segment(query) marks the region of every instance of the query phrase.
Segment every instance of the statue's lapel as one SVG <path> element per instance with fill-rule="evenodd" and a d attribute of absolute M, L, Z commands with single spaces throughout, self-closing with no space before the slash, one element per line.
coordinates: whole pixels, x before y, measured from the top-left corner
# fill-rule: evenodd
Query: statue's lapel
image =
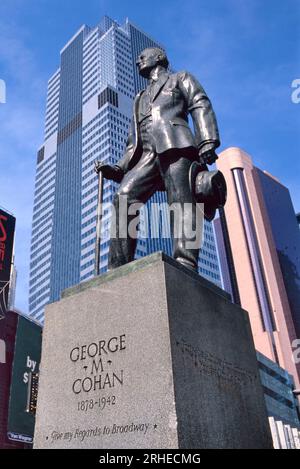
<path fill-rule="evenodd" d="M 134 130 L 135 136 L 134 134 L 135 140 L 136 144 L 137 143 L 138 135 L 138 111 L 139 107 L 140 99 L 145 90 L 141 90 L 136 96 L 134 102 Z"/>
<path fill-rule="evenodd" d="M 156 99 L 158 95 L 168 80 L 169 76 L 169 74 L 167 73 L 162 73 L 159 77 L 159 78 L 153 87 L 152 96 L 152 102 Z"/>

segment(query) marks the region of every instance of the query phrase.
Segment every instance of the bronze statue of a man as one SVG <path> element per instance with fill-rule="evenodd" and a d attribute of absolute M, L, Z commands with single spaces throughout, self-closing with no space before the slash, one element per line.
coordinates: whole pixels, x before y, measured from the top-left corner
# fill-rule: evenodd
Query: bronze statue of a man
<path fill-rule="evenodd" d="M 114 199 L 117 226 L 112 227 L 116 235 L 111 241 L 109 260 L 109 270 L 132 261 L 134 257 L 137 240 L 130 237 L 121 238 L 118 225 L 121 196 L 127 196 L 128 205 L 135 203 L 143 204 L 158 190 L 166 190 L 169 205 L 176 203 L 182 205 L 190 203 L 193 209 L 184 213 L 182 224 L 188 223 L 195 228 L 196 220 L 196 208 L 195 199 L 190 186 L 190 171 L 192 163 L 198 160 L 206 170 L 206 165 L 214 163 L 217 158 L 215 151 L 220 144 L 217 123 L 211 103 L 204 90 L 195 78 L 186 71 L 171 74 L 168 70 L 168 60 L 164 51 L 158 48 L 147 48 L 139 56 L 137 62 L 140 75 L 149 80 L 149 86 L 137 95 L 134 102 L 134 114 L 124 156 L 115 166 L 96 164 L 96 172 L 101 171 L 104 177 L 121 183 Z M 173 237 L 173 257 L 182 264 L 197 271 L 199 248 L 189 248 L 184 230 L 179 238 L 174 239 L 174 226 L 170 226 Z M 190 128 L 188 122 L 189 114 L 193 118 L 194 134 Z M 130 224 L 130 215 L 126 223 Z"/>

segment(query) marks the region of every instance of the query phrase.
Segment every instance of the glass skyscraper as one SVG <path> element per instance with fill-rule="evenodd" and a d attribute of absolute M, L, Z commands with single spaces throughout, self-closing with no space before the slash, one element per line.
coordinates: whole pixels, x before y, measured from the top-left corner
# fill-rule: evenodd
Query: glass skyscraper
<path fill-rule="evenodd" d="M 105 16 L 97 27 L 82 26 L 61 51 L 60 67 L 49 80 L 46 110 L 45 141 L 38 151 L 31 247 L 29 311 L 32 317 L 42 322 L 45 304 L 58 300 L 62 291 L 73 285 L 91 278 L 94 274 L 96 227 L 96 213 L 98 184 L 93 162 L 97 159 L 109 164 L 114 164 L 122 157 L 132 116 L 132 102 L 137 92 L 147 86 L 146 80 L 139 76 L 135 63 L 139 52 L 149 46 L 162 46 L 127 20 L 122 26 Z M 200 274 L 221 286 L 218 261 L 212 225 L 205 223 L 205 238 L 199 265 Z M 158 239 L 142 238 L 138 241 L 137 258 L 159 250 L 171 255 L 171 239 L 159 237 Z M 100 273 L 107 271 L 109 243 L 110 209 L 106 209 L 103 216 L 101 243 Z M 117 186 L 114 182 L 104 181 L 104 203 L 111 202 Z M 158 191 L 148 203 L 165 201 L 165 194 Z M 141 232 L 146 223 L 145 215 L 141 215 Z M 166 220 L 163 215 L 159 225 L 161 231 Z"/>
<path fill-rule="evenodd" d="M 282 274 L 296 332 L 297 337 L 300 338 L 300 235 L 293 205 L 289 191 L 279 180 L 265 171 L 256 168 L 257 173 L 261 186 L 264 201 L 269 220 Z"/>

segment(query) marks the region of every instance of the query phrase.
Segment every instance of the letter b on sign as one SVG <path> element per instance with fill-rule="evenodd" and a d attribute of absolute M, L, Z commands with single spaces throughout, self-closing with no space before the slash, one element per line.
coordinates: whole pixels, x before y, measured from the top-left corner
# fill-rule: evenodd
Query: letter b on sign
<path fill-rule="evenodd" d="M 0 103 L 4 104 L 5 102 L 6 104 L 6 85 L 4 81 L 5 80 L 0 79 Z"/>

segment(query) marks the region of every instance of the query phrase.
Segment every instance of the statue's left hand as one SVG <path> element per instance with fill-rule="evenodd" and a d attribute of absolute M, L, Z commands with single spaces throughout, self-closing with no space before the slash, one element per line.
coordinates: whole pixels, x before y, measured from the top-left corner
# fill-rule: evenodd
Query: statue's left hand
<path fill-rule="evenodd" d="M 95 163 L 94 170 L 98 175 L 100 171 L 106 179 L 115 181 L 116 182 L 120 183 L 123 178 L 124 174 L 123 170 L 119 167 L 116 165 L 112 165 L 104 164 L 100 161 L 96 161 Z"/>

